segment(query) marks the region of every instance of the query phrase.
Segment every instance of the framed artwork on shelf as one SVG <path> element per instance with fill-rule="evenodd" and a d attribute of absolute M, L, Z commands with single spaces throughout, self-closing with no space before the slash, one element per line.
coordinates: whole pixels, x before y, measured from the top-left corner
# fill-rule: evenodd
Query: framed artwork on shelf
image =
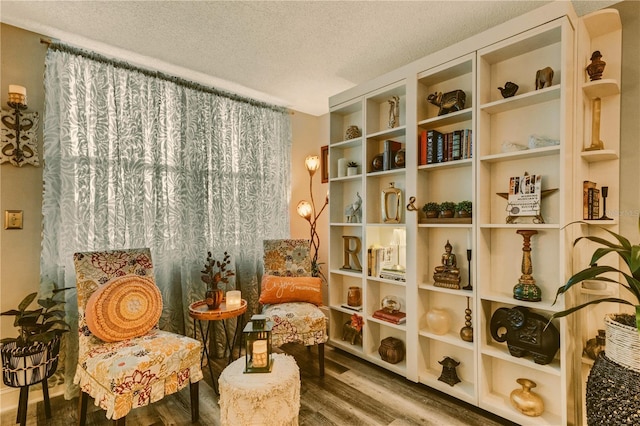
<path fill-rule="evenodd" d="M 329 151 L 328 149 L 328 145 L 326 145 L 321 147 L 321 182 L 323 183 L 327 183 L 329 179 L 328 177 L 329 175 L 328 155 Z"/>

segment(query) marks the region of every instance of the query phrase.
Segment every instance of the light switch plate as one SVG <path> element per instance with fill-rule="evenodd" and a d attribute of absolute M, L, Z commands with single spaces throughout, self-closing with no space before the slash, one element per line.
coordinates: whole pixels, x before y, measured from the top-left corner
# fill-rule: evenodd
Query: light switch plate
<path fill-rule="evenodd" d="M 23 210 L 5 210 L 5 229 L 23 229 Z"/>

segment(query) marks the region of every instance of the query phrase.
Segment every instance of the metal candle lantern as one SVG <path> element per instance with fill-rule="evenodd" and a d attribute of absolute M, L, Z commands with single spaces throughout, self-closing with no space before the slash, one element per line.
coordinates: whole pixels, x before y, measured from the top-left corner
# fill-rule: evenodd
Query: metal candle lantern
<path fill-rule="evenodd" d="M 271 372 L 273 364 L 272 353 L 272 324 L 266 321 L 265 315 L 253 315 L 250 321 L 246 325 L 243 331 L 245 343 L 245 368 L 244 373 L 267 373 Z"/>

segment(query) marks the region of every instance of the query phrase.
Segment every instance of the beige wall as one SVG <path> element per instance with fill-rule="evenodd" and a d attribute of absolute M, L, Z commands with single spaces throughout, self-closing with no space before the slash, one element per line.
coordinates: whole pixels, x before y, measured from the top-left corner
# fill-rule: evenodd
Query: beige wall
<path fill-rule="evenodd" d="M 25 165 L 19 168 L 6 163 L 0 165 L 0 211 L 4 222 L 4 210 L 23 210 L 23 230 L 5 230 L 3 224 L 0 231 L 0 309 L 4 311 L 11 308 L 15 308 L 25 295 L 39 289 L 39 259 L 41 243 L 42 167 Z M 27 88 L 28 112 L 38 111 L 41 120 L 38 131 L 38 146 L 41 165 L 42 161 L 42 119 L 44 100 L 43 79 L 46 45 L 41 44 L 39 35 L 3 24 L 0 28 L 1 50 L 0 101 L 3 109 L 7 109 L 8 91 L 9 84 L 17 84 Z M 2 316 L 0 336 L 15 336 L 12 317 Z"/>

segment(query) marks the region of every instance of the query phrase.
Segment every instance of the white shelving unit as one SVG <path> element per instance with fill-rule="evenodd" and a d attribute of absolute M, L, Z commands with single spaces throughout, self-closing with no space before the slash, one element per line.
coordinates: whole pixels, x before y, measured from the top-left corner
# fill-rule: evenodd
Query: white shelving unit
<path fill-rule="evenodd" d="M 577 28 L 577 62 L 578 74 L 576 96 L 577 96 L 576 133 L 575 179 L 574 188 L 581 189 L 584 180 L 595 182 L 600 190 L 605 186 L 609 187 L 607 201 L 607 215 L 613 220 L 586 220 L 587 225 L 575 226 L 575 236 L 586 235 L 596 235 L 605 238 L 611 238 L 602 228 L 619 233 L 619 197 L 620 175 L 620 92 L 622 29 L 618 11 L 614 9 L 606 9 L 584 16 L 580 21 Z M 582 419 L 586 418 L 584 407 L 586 378 L 594 361 L 581 353 L 588 339 L 595 338 L 598 329 L 604 329 L 604 314 L 618 311 L 620 307 L 610 304 L 599 304 L 586 308 L 577 314 L 580 333 L 576 338 L 580 338 L 578 349 L 575 354 L 575 363 L 581 374 L 576 374 L 578 404 L 583 407 Z M 599 138 L 604 144 L 604 149 L 592 151 L 584 150 L 591 145 L 592 137 L 593 103 L 596 98 L 600 99 L 601 106 Z M 619 296 L 619 286 L 607 284 L 606 289 L 596 290 L 581 288 L 578 297 L 578 302 L 582 303 L 598 298 Z M 592 52 L 600 50 L 606 64 L 601 80 L 591 81 L 585 69 L 589 65 Z M 581 241 L 574 251 L 574 262 L 577 271 L 588 265 L 595 246 Z M 574 220 L 582 220 L 582 191 L 577 191 L 575 202 Z M 608 256 L 600 260 L 599 264 L 606 264 L 616 267 L 620 267 L 618 257 Z M 600 215 L 604 214 L 601 200 Z"/>
<path fill-rule="evenodd" d="M 592 295 L 585 292 L 554 300 L 557 287 L 571 276 L 573 264 L 584 255 L 573 252 L 573 239 L 581 232 L 595 232 L 592 225 L 565 227 L 582 215 L 582 179 L 609 183 L 608 209 L 617 208 L 617 167 L 619 148 L 619 109 L 611 111 L 619 96 L 620 41 L 610 34 L 620 31 L 608 10 L 577 19 L 569 2 L 554 2 L 497 27 L 330 98 L 329 185 L 330 196 L 329 273 L 330 344 L 412 380 L 432 387 L 520 424 L 580 424 L 581 368 L 588 369 L 576 340 L 577 319 L 571 317 L 553 321 L 560 333 L 561 346 L 551 364 L 537 365 L 529 355 L 518 359 L 510 354 L 506 344 L 492 339 L 489 323 L 496 309 L 523 306 L 546 317 Z M 541 201 L 544 223 L 507 223 L 506 200 L 497 194 L 508 192 L 509 178 L 527 173 L 542 175 L 542 190 L 555 189 Z M 471 158 L 428 164 L 419 156 L 422 134 L 431 130 L 446 133 L 466 129 L 472 132 Z M 396 229 L 406 233 L 406 282 L 368 276 L 367 249 L 375 245 L 390 245 Z M 538 232 L 531 239 L 533 275 L 543 294 L 540 302 L 517 301 L 512 291 L 520 276 L 523 238 L 515 231 L 530 228 Z M 509 396 L 521 376 L 535 381 L 546 408 L 541 417 L 526 417 L 510 405 Z M 471 220 L 427 221 L 421 209 L 426 202 L 471 200 L 474 211 Z M 362 288 L 363 310 L 356 313 L 364 319 L 362 345 L 342 340 L 343 326 L 354 312 L 342 306 L 352 285 Z M 453 247 L 461 277 L 461 287 L 471 284 L 472 290 L 435 287 L 432 272 L 440 265 L 447 240 Z M 596 96 L 602 97 L 602 134 L 606 150 L 582 152 L 586 133 L 590 128 L 589 100 Z M 403 144 L 406 166 L 384 171 L 373 170 L 372 162 L 383 150 L 387 139 Z M 383 223 L 381 191 L 392 183 L 403 192 L 401 223 Z M 426 101 L 430 93 L 463 90 L 467 98 L 461 110 L 438 116 L 438 107 Z M 407 323 L 395 324 L 372 317 L 384 297 L 392 295 L 400 299 Z M 405 342 L 406 358 L 397 364 L 386 363 L 377 353 L 381 340 L 390 336 Z M 585 60 L 598 48 L 608 65 L 601 82 L 590 82 L 584 76 Z M 433 308 L 445 308 L 451 319 L 450 330 L 441 336 L 429 328 L 425 315 Z M 558 140 L 557 145 L 503 153 L 503 142 L 527 145 L 531 134 Z M 349 269 L 344 252 L 344 236 L 358 237 L 360 244 L 358 255 L 363 271 Z M 439 362 L 448 356 L 460 363 L 456 370 L 461 382 L 453 386 L 438 380 L 443 369 Z M 360 163 L 360 175 L 339 178 L 336 166 L 340 158 Z M 535 90 L 535 71 L 548 66 L 554 70 L 553 85 Z M 344 210 L 358 198 L 362 197 L 362 223 L 347 223 Z M 458 332 L 464 325 L 467 300 L 472 311 L 473 343 L 462 340 Z M 388 128 L 390 99 L 399 99 L 400 116 L 396 127 Z M 498 88 L 510 80 L 520 86 L 515 96 L 503 99 Z M 362 130 L 362 137 L 344 141 L 346 129 L 355 124 Z M 596 328 L 583 326 L 579 336 L 583 341 L 596 335 Z M 404 209 L 413 196 L 416 210 Z M 608 229 L 617 230 L 617 220 L 606 223 Z M 471 249 L 471 261 L 467 261 L 467 249 Z"/>

